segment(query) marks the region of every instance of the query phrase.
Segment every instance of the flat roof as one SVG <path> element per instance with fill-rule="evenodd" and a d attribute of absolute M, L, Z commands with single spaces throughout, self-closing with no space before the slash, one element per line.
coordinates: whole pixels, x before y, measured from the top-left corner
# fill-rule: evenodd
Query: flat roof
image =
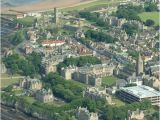
<path fill-rule="evenodd" d="M 159 96 L 160 98 L 160 91 L 158 91 L 150 87 L 144 85 L 140 85 L 140 86 L 125 87 L 120 88 L 120 90 L 122 90 L 139 98 L 155 97 L 158 97 Z"/>

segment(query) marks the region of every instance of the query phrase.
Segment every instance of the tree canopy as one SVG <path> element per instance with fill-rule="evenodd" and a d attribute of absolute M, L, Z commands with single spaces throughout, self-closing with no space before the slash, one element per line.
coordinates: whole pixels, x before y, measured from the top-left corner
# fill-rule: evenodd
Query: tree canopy
<path fill-rule="evenodd" d="M 100 32 L 93 30 L 88 30 L 85 34 L 86 38 L 90 39 L 96 42 L 100 42 L 113 43 L 117 41 L 117 39 L 112 37 L 112 36 L 106 34 L 102 32 Z"/>

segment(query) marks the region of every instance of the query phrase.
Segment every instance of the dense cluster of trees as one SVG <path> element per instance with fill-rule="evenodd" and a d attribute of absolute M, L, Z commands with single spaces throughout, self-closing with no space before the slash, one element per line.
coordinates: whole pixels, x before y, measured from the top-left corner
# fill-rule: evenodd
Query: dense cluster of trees
<path fill-rule="evenodd" d="M 118 8 L 116 12 L 113 14 L 119 18 L 126 18 L 128 20 L 140 20 L 140 16 L 139 18 L 138 14 L 144 12 L 148 12 L 157 11 L 158 9 L 156 4 L 154 3 L 148 3 L 144 5 L 146 6 L 142 7 L 141 5 L 137 6 L 131 5 L 130 4 L 126 5 L 122 5 L 118 6 Z"/>
<path fill-rule="evenodd" d="M 151 12 L 159 10 L 158 9 L 157 4 L 155 3 L 147 3 L 145 6 L 145 11 L 147 12 Z"/>
<path fill-rule="evenodd" d="M 117 16 L 119 18 L 126 18 L 128 20 L 140 20 L 140 16 L 139 18 L 138 13 L 144 12 L 144 8 L 141 6 L 126 5 L 120 5 L 119 7 L 118 5 L 118 10 L 116 11 L 115 16 Z"/>
<path fill-rule="evenodd" d="M 27 31 L 25 30 L 18 30 L 17 32 L 12 35 L 11 35 L 10 39 L 12 44 L 15 45 L 17 45 L 23 41 L 27 38 Z"/>
<path fill-rule="evenodd" d="M 98 32 L 93 30 L 88 30 L 85 34 L 86 38 L 91 39 L 96 42 L 100 42 L 113 43 L 117 41 L 117 39 L 112 37 L 112 36 L 106 34 L 102 32 Z"/>
<path fill-rule="evenodd" d="M 105 29 L 108 29 L 110 27 L 109 23 L 104 21 L 103 19 L 99 18 L 100 14 L 95 12 L 93 13 L 85 11 L 81 11 L 80 13 L 79 11 L 79 16 L 88 20 L 89 21 L 94 22 L 96 25 Z"/>
<path fill-rule="evenodd" d="M 72 58 L 74 57 L 64 59 L 64 61 L 58 64 L 60 65 L 57 66 L 58 70 L 59 71 L 60 71 L 62 67 L 66 67 L 67 66 L 72 65 L 80 67 L 88 64 L 92 64 L 92 65 L 96 64 L 100 64 L 101 63 L 100 59 L 96 58 L 98 57 L 90 56 L 80 56 L 82 57 Z"/>
<path fill-rule="evenodd" d="M 137 109 L 144 110 L 149 109 L 153 106 L 151 106 L 151 102 L 147 100 L 145 100 L 143 101 L 138 103 L 138 102 L 133 103 L 131 104 L 127 104 L 124 106 L 117 107 L 111 106 L 108 105 L 104 107 L 102 111 L 103 111 L 103 116 L 101 116 L 105 119 L 103 120 L 125 120 L 128 110 L 133 110 L 135 111 Z"/>
<path fill-rule="evenodd" d="M 134 24 L 129 23 L 125 23 L 122 25 L 122 29 L 125 30 L 126 33 L 131 36 L 136 33 L 138 33 L 138 26 Z"/>
<path fill-rule="evenodd" d="M 6 67 L 10 69 L 12 74 L 16 74 L 16 73 L 27 76 L 31 76 L 31 77 L 40 72 L 41 68 L 40 70 L 41 64 L 40 66 L 41 62 L 41 55 L 36 53 L 34 53 L 30 54 L 30 55 L 26 57 L 26 59 L 22 57 L 17 54 L 14 54 L 9 56 L 5 58 L 3 58 L 3 62 L 5 63 Z"/>

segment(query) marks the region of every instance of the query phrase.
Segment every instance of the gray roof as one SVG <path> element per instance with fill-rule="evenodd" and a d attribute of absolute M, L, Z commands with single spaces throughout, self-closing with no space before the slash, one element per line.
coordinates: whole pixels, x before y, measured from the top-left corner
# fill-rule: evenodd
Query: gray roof
<path fill-rule="evenodd" d="M 139 98 L 156 97 L 157 96 L 158 97 L 159 96 L 160 98 L 160 91 L 158 91 L 152 88 L 147 86 L 142 85 L 140 86 L 125 87 L 121 88 L 121 90 L 122 90 Z"/>

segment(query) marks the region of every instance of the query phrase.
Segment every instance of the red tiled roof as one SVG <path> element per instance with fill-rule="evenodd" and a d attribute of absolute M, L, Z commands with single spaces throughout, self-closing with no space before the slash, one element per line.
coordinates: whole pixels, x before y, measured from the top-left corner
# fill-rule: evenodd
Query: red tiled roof
<path fill-rule="evenodd" d="M 60 43 L 64 43 L 66 41 L 62 40 L 46 40 L 41 43 L 43 44 L 53 44 Z"/>

